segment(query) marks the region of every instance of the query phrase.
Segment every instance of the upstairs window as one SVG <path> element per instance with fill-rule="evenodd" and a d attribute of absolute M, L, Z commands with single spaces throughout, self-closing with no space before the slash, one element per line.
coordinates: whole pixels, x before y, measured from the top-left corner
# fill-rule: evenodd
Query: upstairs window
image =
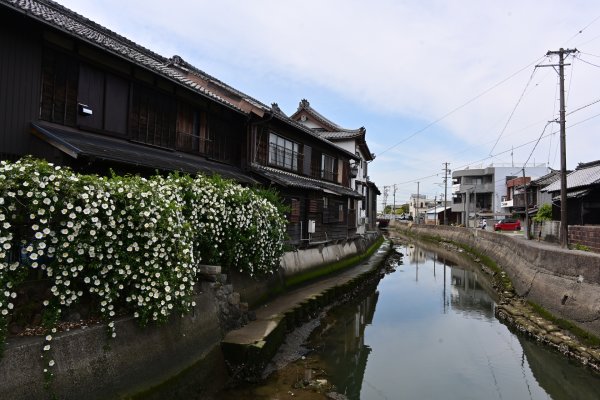
<path fill-rule="evenodd" d="M 322 154 L 321 174 L 321 178 L 327 180 L 332 181 L 336 181 L 337 176 L 336 169 L 336 159 L 326 154 Z"/>
<path fill-rule="evenodd" d="M 299 149 L 299 145 L 292 141 L 271 132 L 269 143 L 269 164 L 294 171 L 298 170 Z"/>
<path fill-rule="evenodd" d="M 79 71 L 79 63 L 74 59 L 66 55 L 51 49 L 45 48 L 42 61 L 42 79 L 41 96 L 40 119 L 68 126 L 75 126 L 77 122 L 77 102 Z"/>

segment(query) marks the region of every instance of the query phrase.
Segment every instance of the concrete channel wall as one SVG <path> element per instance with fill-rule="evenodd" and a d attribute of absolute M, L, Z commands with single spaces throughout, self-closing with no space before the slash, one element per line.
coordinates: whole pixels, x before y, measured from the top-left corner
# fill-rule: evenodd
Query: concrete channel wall
<path fill-rule="evenodd" d="M 267 292 L 276 289 L 284 292 L 286 279 L 358 254 L 366 250 L 380 236 L 374 234 L 352 240 L 316 246 L 287 254 L 283 257 L 281 272 L 268 279 L 259 279 L 237 276 L 230 285 L 207 282 L 199 283 L 194 311 L 183 317 L 174 315 L 166 325 L 141 328 L 132 317 L 120 319 L 115 324 L 117 337 L 109 340 L 106 325 L 95 325 L 53 335 L 50 355 L 55 361 L 50 392 L 45 389 L 44 368 L 41 357 L 44 338 L 40 336 L 27 338 L 13 337 L 9 339 L 0 362 L 0 399 L 48 399 L 53 391 L 59 399 L 97 399 L 120 398 L 149 389 L 179 374 L 187 368 L 204 360 L 207 355 L 220 344 L 232 316 L 230 312 L 224 313 L 223 302 L 227 303 L 229 298 L 238 298 L 234 305 L 230 299 L 229 306 L 239 306 L 239 299 L 245 302 L 258 299 Z M 218 295 L 223 288 L 230 289 L 223 295 Z"/>
<path fill-rule="evenodd" d="M 556 316 L 570 321 L 595 335 L 600 337 L 600 255 L 577 250 L 562 249 L 558 246 L 532 240 L 528 241 L 517 235 L 497 233 L 478 229 L 444 226 L 416 225 L 393 223 L 390 228 L 417 235 L 424 235 L 463 244 L 492 259 L 509 275 L 517 293 L 527 299 L 543 307 Z"/>

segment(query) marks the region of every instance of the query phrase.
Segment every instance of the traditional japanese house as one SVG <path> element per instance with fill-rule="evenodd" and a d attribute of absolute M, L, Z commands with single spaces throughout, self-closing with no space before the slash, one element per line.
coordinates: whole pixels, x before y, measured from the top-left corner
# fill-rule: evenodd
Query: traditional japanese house
<path fill-rule="evenodd" d="M 165 58 L 49 0 L 0 0 L 0 119 L 0 159 L 14 160 L 26 155 L 32 155 L 85 172 L 100 173 L 116 172 L 150 174 L 156 171 L 182 171 L 188 173 L 218 174 L 244 184 L 274 186 L 290 206 L 288 233 L 291 242 L 297 244 L 338 241 L 353 237 L 357 229 L 357 200 L 365 197 L 352 183 L 350 163 L 359 163 L 359 156 L 338 146 L 310 129 L 286 116 L 277 106 L 268 106 L 207 74 L 177 56 Z"/>
<path fill-rule="evenodd" d="M 28 154 L 73 167 L 81 171 L 104 173 L 108 171 L 149 173 L 175 170 L 193 173 L 218 174 L 245 184 L 258 183 L 244 171 L 247 111 L 224 99 L 170 67 L 174 61 L 163 57 L 51 1 L 22 1 L 0 0 L 0 115 L 0 159 L 15 159 Z"/>
<path fill-rule="evenodd" d="M 366 129 L 362 127 L 355 129 L 344 128 L 333 122 L 314 109 L 307 100 L 303 99 L 299 104 L 298 110 L 290 117 L 309 128 L 321 137 L 334 143 L 357 156 L 357 160 L 352 161 L 350 186 L 362 195 L 356 201 L 354 208 L 357 212 L 355 216 L 358 233 L 375 230 L 376 218 L 376 199 L 380 192 L 375 184 L 370 179 L 368 172 L 368 164 L 375 159 L 375 155 L 371 153 L 366 141 Z"/>

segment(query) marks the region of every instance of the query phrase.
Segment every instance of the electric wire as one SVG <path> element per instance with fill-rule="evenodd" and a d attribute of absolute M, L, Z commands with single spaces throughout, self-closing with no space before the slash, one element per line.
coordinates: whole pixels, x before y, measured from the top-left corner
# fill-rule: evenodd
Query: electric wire
<path fill-rule="evenodd" d="M 492 154 L 501 137 L 502 137 L 515 112 L 517 108 L 521 102 L 537 70 L 535 67 L 521 94 L 511 112 L 504 126 L 492 148 L 489 153 Z"/>
<path fill-rule="evenodd" d="M 595 64 L 585 60 L 579 57 L 578 58 L 579 60 L 583 62 L 592 66 L 600 68 L 600 65 Z"/>
<path fill-rule="evenodd" d="M 480 93 L 450 111 L 439 117 L 425 126 L 412 133 L 403 139 L 389 147 L 378 153 L 379 156 L 405 142 L 423 132 L 429 128 L 470 104 L 480 98 L 486 94 L 509 80 L 520 73 L 533 65 L 537 64 L 545 56 L 543 56 L 528 64 Z"/>
<path fill-rule="evenodd" d="M 583 33 L 583 31 L 600 19 L 600 16 L 599 16 L 595 18 L 583 28 L 578 31 L 570 38 L 565 42 L 565 44 L 569 43 L 572 40 L 579 35 Z"/>

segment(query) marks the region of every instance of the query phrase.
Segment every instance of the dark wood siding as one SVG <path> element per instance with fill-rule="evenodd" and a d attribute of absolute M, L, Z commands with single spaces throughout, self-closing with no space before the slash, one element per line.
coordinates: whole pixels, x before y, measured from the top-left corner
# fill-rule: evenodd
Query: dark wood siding
<path fill-rule="evenodd" d="M 124 79 L 111 74 L 106 75 L 105 107 L 104 128 L 110 132 L 125 136 L 127 133 L 127 124 L 129 105 L 129 101 L 130 85 L 128 81 Z"/>
<path fill-rule="evenodd" d="M 175 148 L 176 126 L 176 102 L 174 98 L 139 84 L 134 85 L 129 125 L 131 139 L 144 143 L 167 148 Z"/>
<path fill-rule="evenodd" d="M 39 112 L 40 70 L 41 60 L 41 48 L 38 31 L 31 29 L 25 30 L 21 28 L 27 24 L 22 16 L 3 11 L 0 15 L 0 159 L 15 159 L 27 153 L 30 138 L 29 129 L 31 121 L 37 119 Z"/>
<path fill-rule="evenodd" d="M 42 90 L 40 118 L 44 120 L 70 126 L 75 126 L 77 121 L 77 108 L 78 82 L 79 66 L 77 61 L 71 57 L 63 53 L 49 48 L 45 48 L 43 53 L 42 68 Z"/>
<path fill-rule="evenodd" d="M 103 129 L 104 111 L 104 99 L 105 77 L 104 72 L 93 68 L 85 64 L 81 64 L 79 73 L 78 102 L 87 106 L 93 111 L 93 115 L 85 115 L 80 112 L 77 116 L 77 125 L 85 128 L 89 128 L 97 130 Z"/>

